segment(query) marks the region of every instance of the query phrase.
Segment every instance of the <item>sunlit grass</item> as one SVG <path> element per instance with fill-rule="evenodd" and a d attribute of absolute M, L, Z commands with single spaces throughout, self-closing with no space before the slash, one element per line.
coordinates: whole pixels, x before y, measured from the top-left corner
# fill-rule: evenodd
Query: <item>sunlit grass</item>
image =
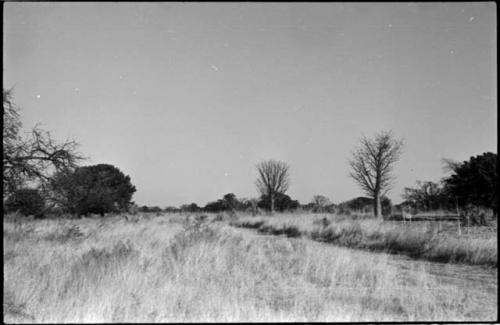
<path fill-rule="evenodd" d="M 425 265 L 409 264 L 404 272 L 385 255 L 340 248 L 303 239 L 259 235 L 231 227 L 224 221 L 215 221 L 213 215 L 203 221 L 192 216 L 189 221 L 182 215 L 138 218 L 135 222 L 120 216 L 103 219 L 37 220 L 16 224 L 4 221 L 4 322 L 154 322 L 333 321 L 496 320 L 496 295 L 457 277 L 456 281 L 444 282 L 428 273 Z"/>
<path fill-rule="evenodd" d="M 333 215 L 317 215 L 277 214 L 273 216 L 242 216 L 229 224 L 238 227 L 257 229 L 261 233 L 276 235 L 286 235 L 290 237 L 298 237 L 303 236 L 319 241 L 326 242 L 348 247 L 402 254 L 416 258 L 420 258 L 434 261 L 463 263 L 477 265 L 497 266 L 497 239 L 496 232 L 490 232 L 490 236 L 478 236 L 466 235 L 465 229 L 461 236 L 449 231 L 438 231 L 438 223 L 422 222 L 406 223 L 390 221 L 381 221 L 371 218 L 350 219 L 350 217 Z M 445 226 L 449 228 L 449 223 Z"/>

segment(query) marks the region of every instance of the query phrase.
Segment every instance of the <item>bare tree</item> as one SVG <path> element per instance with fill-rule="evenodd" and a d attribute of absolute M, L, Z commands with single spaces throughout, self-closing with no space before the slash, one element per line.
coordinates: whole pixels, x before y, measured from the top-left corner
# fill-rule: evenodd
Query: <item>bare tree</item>
<path fill-rule="evenodd" d="M 261 162 L 257 165 L 257 169 L 259 174 L 258 178 L 256 181 L 256 185 L 261 194 L 270 198 L 270 208 L 272 214 L 274 211 L 274 202 L 276 194 L 280 193 L 284 194 L 287 190 L 290 182 L 289 175 L 289 165 L 281 161 L 271 160 Z"/>
<path fill-rule="evenodd" d="M 417 188 L 404 187 L 403 199 L 407 201 L 412 203 L 416 208 L 422 208 L 426 211 L 439 208 L 443 199 L 443 191 L 442 187 L 438 184 L 430 181 L 417 181 Z"/>
<path fill-rule="evenodd" d="M 373 198 L 374 206 L 374 213 L 377 218 L 382 218 L 381 199 L 391 189 L 392 181 L 394 180 L 393 171 L 393 164 L 398 161 L 402 153 L 403 141 L 394 138 L 391 132 L 382 132 L 375 135 L 374 139 L 370 139 L 363 137 L 360 142 L 360 147 L 355 150 L 349 163 L 351 167 L 350 175 L 362 189 L 366 194 Z"/>
<path fill-rule="evenodd" d="M 57 142 L 51 137 L 50 133 L 42 130 L 37 125 L 30 131 L 28 137 L 22 138 L 19 134 L 22 125 L 18 111 L 18 107 L 12 102 L 12 90 L 7 90 L 3 89 L 3 114 L 4 118 L 3 139 L 3 183 L 4 197 L 8 195 L 13 191 L 24 185 L 27 181 L 33 181 L 42 186 L 42 190 L 53 172 L 76 167 L 77 162 L 84 159 L 76 150 L 79 144 L 75 141 L 68 141 L 61 143 Z"/>
<path fill-rule="evenodd" d="M 313 198 L 312 202 L 314 206 L 313 211 L 316 212 L 324 212 L 326 206 L 330 204 L 330 200 L 326 197 L 322 195 L 315 195 Z"/>
<path fill-rule="evenodd" d="M 441 160 L 443 164 L 443 168 L 442 168 L 445 173 L 454 172 L 456 172 L 459 167 L 460 169 L 460 167 L 462 163 L 448 158 L 443 158 L 445 159 L 441 159 Z"/>

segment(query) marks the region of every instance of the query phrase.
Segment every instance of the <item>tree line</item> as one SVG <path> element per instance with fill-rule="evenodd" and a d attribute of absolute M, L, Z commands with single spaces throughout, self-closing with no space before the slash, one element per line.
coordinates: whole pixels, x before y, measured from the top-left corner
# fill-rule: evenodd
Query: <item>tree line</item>
<path fill-rule="evenodd" d="M 124 212 L 133 209 L 144 212 L 173 212 L 177 211 L 194 212 L 248 211 L 254 213 L 263 210 L 271 212 L 302 210 L 315 212 L 346 213 L 353 211 L 372 213 L 379 218 L 392 212 L 393 208 L 413 211 L 466 208 L 470 206 L 478 206 L 492 209 L 497 216 L 497 154 L 488 152 L 460 163 L 446 160 L 445 165 L 452 174 L 438 182 L 417 182 L 417 187 L 404 189 L 404 202 L 394 207 L 387 197 L 395 179 L 394 166 L 403 152 L 403 140 L 395 138 L 391 132 L 381 132 L 371 138 L 362 137 L 357 148 L 353 151 L 349 160 L 349 175 L 367 196 L 336 204 L 331 203 L 325 196 L 315 195 L 311 202 L 303 205 L 286 194 L 291 182 L 290 166 L 286 162 L 274 160 L 262 161 L 256 165 L 257 175 L 255 184 L 260 196 L 252 199 L 239 199 L 231 192 L 201 208 L 195 203 L 162 209 L 158 207 L 136 206 L 131 199 L 136 190 L 129 177 L 116 167 L 108 164 L 101 164 L 90 166 L 78 166 L 86 159 L 78 150 L 78 143 L 73 140 L 59 143 L 37 125 L 23 136 L 19 133 L 22 126 L 18 107 L 13 103 L 12 90 L 3 90 L 3 109 L 4 117 L 3 140 L 3 202 L 5 211 L 18 211 L 26 215 L 43 216 L 47 211 L 83 215 L 91 213 L 103 215 L 110 212 Z"/>

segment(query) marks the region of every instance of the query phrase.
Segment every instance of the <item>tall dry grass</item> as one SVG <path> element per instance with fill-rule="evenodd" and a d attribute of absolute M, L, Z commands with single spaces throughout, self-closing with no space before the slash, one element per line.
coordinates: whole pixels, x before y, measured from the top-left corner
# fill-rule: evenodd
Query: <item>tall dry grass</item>
<path fill-rule="evenodd" d="M 488 236 L 477 236 L 467 235 L 464 229 L 463 234 L 459 236 L 455 233 L 448 231 L 439 231 L 439 223 L 423 222 L 406 223 L 390 221 L 381 221 L 368 217 L 355 218 L 339 215 L 315 215 L 277 214 L 273 216 L 254 217 L 250 216 L 241 216 L 229 224 L 237 227 L 257 229 L 261 233 L 276 235 L 285 235 L 289 237 L 307 237 L 319 241 L 354 248 L 402 254 L 415 258 L 450 263 L 461 263 L 497 267 L 497 240 L 496 231 L 491 231 Z"/>
<path fill-rule="evenodd" d="M 339 248 L 307 240 L 260 236 L 228 226 L 224 221 L 177 216 L 150 217 L 131 220 L 120 217 L 103 219 L 57 220 L 35 220 L 16 224 L 4 221 L 4 322 L 58 322 L 151 322 L 336 321 L 492 320 L 496 319 L 496 295 L 462 279 L 450 282 L 432 276 L 423 265 L 409 265 L 403 273 L 398 266 L 390 263 L 387 256 Z"/>

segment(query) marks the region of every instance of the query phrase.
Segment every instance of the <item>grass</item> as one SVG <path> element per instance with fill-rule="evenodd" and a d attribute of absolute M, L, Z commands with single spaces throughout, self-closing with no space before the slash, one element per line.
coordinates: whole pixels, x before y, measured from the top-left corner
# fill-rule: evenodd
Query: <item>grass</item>
<path fill-rule="evenodd" d="M 430 272 L 425 264 L 409 262 L 399 266 L 387 255 L 340 248 L 300 238 L 262 236 L 229 226 L 224 217 L 210 216 L 205 218 L 177 215 L 147 216 L 129 219 L 119 216 L 102 219 L 48 220 L 30 220 L 17 223 L 4 220 L 4 322 L 52 323 L 109 322 L 229 322 L 288 321 L 299 322 L 322 321 L 443 321 L 496 320 L 496 283 L 493 289 L 491 280 L 483 286 L 463 279 L 459 272 L 446 281 Z M 301 225 L 290 222 L 281 228 L 284 233 L 293 234 Z"/>
<path fill-rule="evenodd" d="M 490 231 L 487 235 L 483 233 L 477 236 L 464 234 L 459 237 L 452 229 L 454 222 L 448 223 L 441 227 L 447 231 L 439 231 L 437 223 L 427 222 L 420 222 L 406 223 L 390 221 L 382 222 L 374 219 L 364 218 L 351 219 L 345 216 L 325 215 L 321 216 L 307 215 L 302 216 L 282 214 L 271 217 L 257 217 L 243 216 L 229 224 L 237 227 L 257 229 L 261 233 L 277 235 L 284 234 L 290 237 L 298 237 L 303 236 L 318 241 L 325 242 L 347 247 L 398 254 L 402 254 L 415 258 L 450 263 L 461 263 L 497 267 L 497 243 L 496 230 Z"/>

